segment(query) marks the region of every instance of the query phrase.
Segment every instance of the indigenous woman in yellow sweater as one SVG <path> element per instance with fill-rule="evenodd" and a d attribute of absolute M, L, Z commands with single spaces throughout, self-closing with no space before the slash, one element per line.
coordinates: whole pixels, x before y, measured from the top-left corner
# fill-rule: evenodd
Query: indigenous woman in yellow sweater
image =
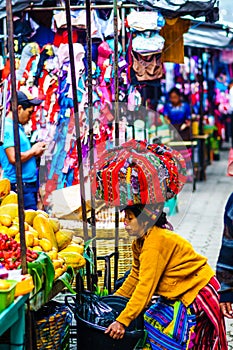
<path fill-rule="evenodd" d="M 219 284 L 212 269 L 208 264 L 206 258 L 195 252 L 190 243 L 172 231 L 168 225 L 166 215 L 160 212 L 157 205 L 133 205 L 125 208 L 125 227 L 128 233 L 136 237 L 132 245 L 133 255 L 133 263 L 131 273 L 115 294 L 129 298 L 128 303 L 115 322 L 110 325 L 105 332 L 115 339 L 120 339 L 124 337 L 125 329 L 143 310 L 147 310 L 144 315 L 145 327 L 148 333 L 145 349 L 166 350 L 178 349 L 219 350 L 227 350 L 227 344 L 223 317 L 220 310 L 218 294 Z M 152 295 L 161 296 L 156 303 L 151 304 Z"/>
<path fill-rule="evenodd" d="M 145 348 L 155 350 L 227 350 L 227 344 L 223 317 L 220 308 L 218 294 L 220 286 L 211 267 L 207 264 L 207 259 L 195 252 L 192 246 L 184 239 L 172 231 L 167 222 L 166 216 L 163 212 L 164 202 L 178 194 L 183 187 L 186 180 L 185 161 L 179 152 L 161 144 L 148 144 L 144 141 L 130 140 L 120 146 L 110 150 L 103 154 L 95 166 L 93 186 L 97 198 L 105 201 L 107 205 L 117 206 L 125 211 L 125 227 L 129 234 L 136 237 L 132 245 L 133 255 L 133 264 L 130 274 L 122 286 L 115 294 L 129 299 L 125 308 L 108 328 L 105 333 L 115 339 L 124 338 L 125 328 L 144 311 L 144 324 L 148 334 Z M 159 296 L 158 302 L 151 304 L 153 294 Z"/>

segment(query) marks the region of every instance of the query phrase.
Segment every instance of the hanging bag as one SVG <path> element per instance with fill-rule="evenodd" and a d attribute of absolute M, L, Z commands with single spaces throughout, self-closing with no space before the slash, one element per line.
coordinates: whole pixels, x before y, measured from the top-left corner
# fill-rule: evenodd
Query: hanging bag
<path fill-rule="evenodd" d="M 146 56 L 143 56 L 136 52 L 132 51 L 133 63 L 133 69 L 135 72 L 138 81 L 150 81 L 158 79 L 162 77 L 163 73 L 163 69 L 161 61 L 161 54 L 154 54 Z"/>

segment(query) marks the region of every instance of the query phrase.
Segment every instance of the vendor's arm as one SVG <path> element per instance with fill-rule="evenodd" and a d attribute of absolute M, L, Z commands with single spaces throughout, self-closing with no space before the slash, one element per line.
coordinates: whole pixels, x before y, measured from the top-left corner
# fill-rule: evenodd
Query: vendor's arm
<path fill-rule="evenodd" d="M 140 265 L 139 280 L 133 293 L 130 299 L 125 308 L 121 313 L 116 320 L 127 327 L 145 308 L 149 303 L 155 291 L 165 267 L 166 264 L 164 259 L 157 248 L 146 243 L 142 251 L 140 258 Z"/>
<path fill-rule="evenodd" d="M 21 152 L 21 160 L 23 163 L 27 161 L 33 157 L 42 155 L 45 149 L 44 148 L 46 144 L 43 142 L 39 142 L 32 146 L 32 148 L 27 151 L 23 152 Z M 5 151 L 7 156 L 10 163 L 14 165 L 15 163 L 15 148 L 13 147 L 7 147 L 9 148 L 5 148 Z"/>

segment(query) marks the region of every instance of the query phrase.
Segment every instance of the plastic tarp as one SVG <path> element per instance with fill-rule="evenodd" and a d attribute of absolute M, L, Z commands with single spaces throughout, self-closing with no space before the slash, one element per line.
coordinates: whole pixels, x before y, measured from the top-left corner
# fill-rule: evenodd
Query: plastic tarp
<path fill-rule="evenodd" d="M 209 26 L 199 26 L 196 28 L 190 28 L 188 32 L 184 34 L 184 45 L 194 47 L 205 48 L 222 49 L 224 48 L 233 47 L 231 44 L 233 38 L 233 34 L 231 33 L 227 34 L 226 30 L 220 28 L 216 28 Z"/>
<path fill-rule="evenodd" d="M 195 18 L 202 16 L 206 16 L 207 20 L 214 21 L 218 19 L 212 19 L 214 10 L 218 12 L 217 0 L 124 0 L 121 2 L 127 4 L 132 3 L 137 5 L 145 9 L 156 10 L 160 11 L 164 16 L 172 18 L 186 15 L 190 15 Z M 12 0 L 12 6 L 14 12 L 23 10 L 28 7 L 31 3 L 35 6 L 43 5 L 46 0 Z M 0 0 L 0 18 L 5 17 L 6 15 L 6 0 Z M 95 2 L 100 3 L 109 4 L 113 5 L 113 0 L 99 0 Z M 77 4 L 84 3 L 77 0 Z M 73 0 L 72 3 L 76 3 Z"/>
<path fill-rule="evenodd" d="M 13 13 L 14 12 L 17 12 L 23 10 L 33 4 L 33 6 L 39 6 L 44 4 L 45 0 L 31 0 L 33 1 L 27 0 L 11 0 Z M 0 18 L 2 18 L 6 16 L 6 0 L 0 0 Z"/>

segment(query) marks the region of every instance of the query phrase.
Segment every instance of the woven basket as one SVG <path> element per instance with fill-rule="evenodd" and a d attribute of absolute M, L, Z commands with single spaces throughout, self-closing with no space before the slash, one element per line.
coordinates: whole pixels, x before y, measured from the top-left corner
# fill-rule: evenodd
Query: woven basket
<path fill-rule="evenodd" d="M 36 323 L 35 321 L 36 335 L 37 350 L 49 349 L 54 350 L 69 349 L 69 331 L 70 325 L 72 318 L 69 308 L 56 302 L 52 301 L 46 305 L 42 307 L 39 311 L 35 313 Z"/>
<path fill-rule="evenodd" d="M 123 276 L 127 270 L 131 269 L 132 261 L 132 253 L 131 246 L 132 244 L 129 238 L 119 238 L 119 244 L 118 249 L 119 253 L 118 266 L 118 278 Z M 97 256 L 102 257 L 107 255 L 115 251 L 115 239 L 97 239 Z M 104 288 L 104 282 L 105 262 L 102 260 L 97 260 L 97 270 L 102 272 L 102 277 L 99 277 L 98 284 L 100 288 Z M 111 288 L 114 289 L 114 256 L 111 260 Z"/>

